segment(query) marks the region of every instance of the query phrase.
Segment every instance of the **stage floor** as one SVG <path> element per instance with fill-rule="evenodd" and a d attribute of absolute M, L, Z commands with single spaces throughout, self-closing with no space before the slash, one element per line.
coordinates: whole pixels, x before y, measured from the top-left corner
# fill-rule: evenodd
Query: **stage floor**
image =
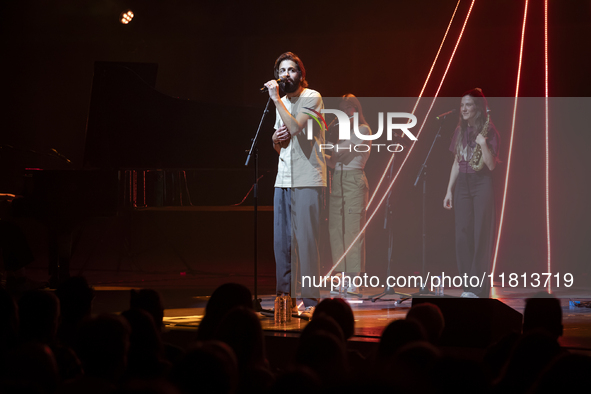
<path fill-rule="evenodd" d="M 388 295 L 374 302 L 368 299 L 360 299 L 356 297 L 346 298 L 353 310 L 355 318 L 355 334 L 352 340 L 359 341 L 377 342 L 384 328 L 393 320 L 405 318 L 412 304 L 411 299 L 398 303 L 401 297 Z M 163 288 L 159 289 L 166 307 L 164 321 L 167 330 L 178 330 L 191 331 L 196 330 L 205 312 L 205 306 L 209 297 L 199 295 L 195 289 L 187 288 Z M 563 314 L 564 335 L 558 340 L 563 347 L 586 352 L 591 354 L 591 308 L 570 306 L 568 298 L 561 298 Z M 98 286 L 94 288 L 97 293 L 94 309 L 95 313 L 106 312 L 118 313 L 128 308 L 129 297 L 128 290 L 141 287 L 107 286 Z M 260 315 L 262 327 L 266 334 L 274 336 L 298 335 L 308 322 L 303 319 L 293 318 L 291 323 L 283 324 L 275 324 L 273 318 Z M 498 294 L 495 298 L 522 314 L 525 306 L 525 298 L 498 297 Z M 261 304 L 264 309 L 269 309 L 273 307 L 275 295 L 270 294 L 259 296 L 262 300 Z M 411 292 L 415 289 L 398 289 L 402 292 Z M 513 294 L 519 289 L 512 289 Z M 576 299 L 583 302 L 590 300 Z"/>
<path fill-rule="evenodd" d="M 221 284 L 231 282 L 243 284 L 253 290 L 253 275 L 244 274 L 194 275 L 178 273 L 142 273 L 132 270 L 115 272 L 103 269 L 89 269 L 83 272 L 96 291 L 96 297 L 93 307 L 93 313 L 119 313 L 129 308 L 129 289 L 151 288 L 158 290 L 162 297 L 165 308 L 165 323 L 167 331 L 195 331 L 202 319 L 209 294 Z M 405 318 L 413 300 L 407 300 L 398 305 L 399 296 L 388 295 L 375 302 L 355 297 L 347 298 L 354 312 L 356 325 L 354 341 L 377 342 L 383 330 L 392 320 Z M 591 308 L 569 306 L 569 300 L 591 301 L 588 291 L 571 288 L 558 290 L 552 293 L 562 301 L 564 333 L 559 341 L 562 346 L 591 354 Z M 540 289 L 508 288 L 495 288 L 491 291 L 491 298 L 495 298 L 517 311 L 523 313 L 526 298 L 536 293 Z M 289 324 L 275 325 L 273 319 L 261 315 L 261 324 L 267 336 L 298 336 L 307 323 L 306 320 L 296 318 Z M 259 274 L 258 291 L 264 309 L 273 308 L 274 298 L 275 276 Z M 28 271 L 33 279 L 44 280 L 46 276 L 46 268 L 32 267 Z M 446 289 L 445 296 L 459 296 L 462 290 Z M 377 294 L 376 289 L 366 289 L 362 292 L 364 297 Z M 416 293 L 416 288 L 394 289 L 402 293 Z M 322 297 L 330 297 L 330 292 L 324 292 Z"/>

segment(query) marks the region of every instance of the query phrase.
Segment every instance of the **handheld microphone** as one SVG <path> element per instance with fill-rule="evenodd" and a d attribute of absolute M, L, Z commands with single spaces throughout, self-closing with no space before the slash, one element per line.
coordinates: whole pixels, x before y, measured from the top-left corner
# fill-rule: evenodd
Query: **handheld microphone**
<path fill-rule="evenodd" d="M 453 109 L 440 115 L 436 117 L 437 120 L 441 120 L 441 118 L 445 118 L 447 116 L 456 112 L 457 110 L 458 109 Z"/>
<path fill-rule="evenodd" d="M 279 84 L 284 84 L 285 82 L 285 77 L 281 78 L 276 79 L 276 82 Z M 266 86 L 263 86 L 260 90 L 261 93 L 267 92 L 268 90 Z"/>

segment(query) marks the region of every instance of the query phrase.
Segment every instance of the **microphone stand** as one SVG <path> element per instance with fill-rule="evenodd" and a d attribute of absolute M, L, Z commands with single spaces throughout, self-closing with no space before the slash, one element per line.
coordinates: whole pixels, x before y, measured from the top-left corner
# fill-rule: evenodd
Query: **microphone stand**
<path fill-rule="evenodd" d="M 426 201 L 427 179 L 427 163 L 437 139 L 441 137 L 441 132 L 444 121 L 449 113 L 439 117 L 441 117 L 440 121 L 438 130 L 436 135 L 421 167 L 415 180 L 414 185 L 416 187 L 420 179 L 423 178 L 422 207 L 422 277 L 425 278 L 426 254 L 427 243 L 426 236 Z M 430 291 L 424 286 L 421 280 L 421 287 L 419 292 L 414 294 L 419 296 L 424 295 L 433 295 L 434 293 Z M 425 280 L 424 284 L 426 284 Z"/>
<path fill-rule="evenodd" d="M 262 115 L 259 125 L 255 134 L 251 141 L 252 143 L 246 159 L 245 166 L 249 165 L 250 160 L 254 155 L 254 177 L 253 190 L 254 224 L 254 294 L 253 305 L 255 312 L 260 312 L 262 309 L 261 304 L 261 300 L 258 296 L 258 222 L 257 224 L 258 216 L 258 150 L 257 145 L 261 128 L 264 122 L 265 118 L 269 111 L 268 107 L 272 99 L 269 97 Z"/>
<path fill-rule="evenodd" d="M 394 205 L 393 202 L 393 189 L 391 189 L 386 200 L 384 222 L 384 229 L 387 229 L 388 233 L 388 256 L 387 277 L 390 277 L 391 271 L 391 265 L 394 255 L 394 233 L 393 210 Z M 401 296 L 399 300 L 395 301 L 395 305 L 398 305 L 404 301 L 412 297 L 410 294 L 396 292 L 394 288 L 388 285 L 386 289 L 380 293 L 367 297 L 373 302 L 387 295 L 396 295 Z M 393 159 L 389 169 L 388 180 L 393 178 L 394 161 Z"/>

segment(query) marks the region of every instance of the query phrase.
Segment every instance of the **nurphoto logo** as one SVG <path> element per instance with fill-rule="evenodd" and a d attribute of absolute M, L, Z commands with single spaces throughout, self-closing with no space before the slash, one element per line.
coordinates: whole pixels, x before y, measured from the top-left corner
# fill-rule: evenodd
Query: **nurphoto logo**
<path fill-rule="evenodd" d="M 398 135 L 393 132 L 398 129 L 411 140 L 416 142 L 417 138 L 408 130 L 417 124 L 417 119 L 415 115 L 404 112 L 387 112 L 385 116 L 383 112 L 378 112 L 378 129 L 376 133 L 368 135 L 362 134 L 359 130 L 359 115 L 356 111 L 353 115 L 353 131 L 356 137 L 363 141 L 372 141 L 381 137 L 384 131 L 384 117 L 386 120 L 386 136 L 388 141 L 392 141 Z M 321 128 L 327 129 L 328 127 L 323 114 L 327 113 L 334 114 L 337 118 L 339 130 L 339 140 L 351 140 L 351 124 L 349 116 L 341 110 L 331 109 L 323 109 L 319 112 L 309 107 L 304 108 L 311 112 L 306 113 L 312 118 L 308 120 L 307 128 L 307 136 L 308 140 L 313 140 L 313 132 L 312 128 L 314 120 Z M 373 147 L 380 151 L 380 146 L 385 146 L 389 152 L 400 152 L 404 149 L 402 145 L 397 143 L 388 145 L 384 144 L 374 144 Z M 343 149 L 358 152 L 367 152 L 372 148 L 367 144 L 353 144 Z M 332 149 L 339 150 L 338 145 L 328 144 L 321 144 L 320 150 L 328 150 Z M 407 119 L 406 123 L 395 123 L 393 119 Z"/>

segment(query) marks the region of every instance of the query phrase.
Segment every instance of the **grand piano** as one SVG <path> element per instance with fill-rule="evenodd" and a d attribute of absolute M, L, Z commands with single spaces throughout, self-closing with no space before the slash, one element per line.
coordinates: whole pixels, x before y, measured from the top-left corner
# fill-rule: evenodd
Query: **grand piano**
<path fill-rule="evenodd" d="M 126 203 L 136 206 L 191 205 L 229 205 L 240 201 L 252 182 L 249 169 L 244 168 L 245 150 L 250 146 L 250 139 L 258 124 L 264 104 L 264 97 L 252 107 L 224 105 L 176 98 L 160 93 L 155 89 L 157 65 L 149 63 L 130 63 L 96 62 L 88 121 L 84 159 L 84 169 L 115 169 L 121 171 Z M 268 143 L 265 148 L 268 154 L 262 156 L 261 167 L 272 172 L 276 164 L 276 157 Z M 262 187 L 271 187 L 271 181 L 264 180 Z"/>
<path fill-rule="evenodd" d="M 89 217 L 117 215 L 127 211 L 146 207 L 181 206 L 227 206 L 240 202 L 253 184 L 253 172 L 244 163 L 251 136 L 258 125 L 265 100 L 250 108 L 199 102 L 171 97 L 156 91 L 157 64 L 147 63 L 96 62 L 94 72 L 82 168 L 61 170 L 38 168 L 30 168 L 24 171 L 25 184 L 23 190 L 15 193 L 25 195 L 16 205 L 18 214 L 33 216 L 48 226 L 50 246 L 50 273 L 57 283 L 68 275 L 69 255 L 63 251 L 72 249 L 72 230 Z M 269 143 L 261 171 L 263 178 L 259 187 L 271 189 L 260 194 L 265 200 L 261 203 L 270 205 L 273 173 L 276 157 Z"/>

